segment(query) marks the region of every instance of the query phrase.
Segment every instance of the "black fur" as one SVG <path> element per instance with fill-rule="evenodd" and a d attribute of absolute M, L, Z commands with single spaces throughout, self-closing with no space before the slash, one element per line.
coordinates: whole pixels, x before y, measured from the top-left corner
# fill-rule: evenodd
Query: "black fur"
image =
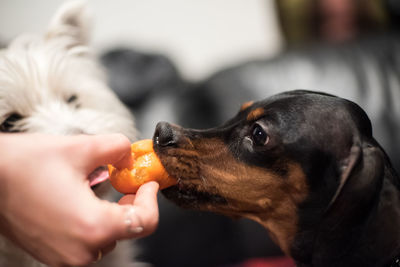
<path fill-rule="evenodd" d="M 211 137 L 223 140 L 233 156 L 243 163 L 264 168 L 266 173 L 279 172 L 281 159 L 299 163 L 306 177 L 309 192 L 308 196 L 298 207 L 298 229 L 290 250 L 290 254 L 299 266 L 383 266 L 390 263 L 400 251 L 400 180 L 385 152 L 373 137 L 371 123 L 365 112 L 355 103 L 332 95 L 302 90 L 296 90 L 279 94 L 254 104 L 221 126 L 207 130 L 196 130 L 179 128 L 163 123 L 159 124 L 154 135 L 155 150 L 163 162 L 171 146 L 179 147 L 183 136 L 198 140 Z M 250 130 L 255 123 L 264 125 L 270 141 L 262 146 L 249 146 L 243 140 L 249 136 Z M 198 193 L 186 192 L 185 196 L 173 194 L 179 192 L 179 186 L 163 191 L 179 205 L 197 207 L 187 202 L 191 195 L 196 201 Z M 250 111 L 263 108 L 263 114 L 254 121 L 248 118 Z M 285 179 L 285 169 L 280 173 L 281 179 Z M 166 165 L 168 173 L 173 170 Z M 210 201 L 212 205 L 221 204 Z M 208 192 L 202 192 L 202 197 Z"/>

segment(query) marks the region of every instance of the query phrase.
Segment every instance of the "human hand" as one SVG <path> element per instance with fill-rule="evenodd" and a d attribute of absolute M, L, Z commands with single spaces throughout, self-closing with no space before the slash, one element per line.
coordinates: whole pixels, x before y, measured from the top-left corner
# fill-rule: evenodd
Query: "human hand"
<path fill-rule="evenodd" d="M 0 233 L 5 236 L 40 261 L 52 266 L 81 265 L 89 264 L 97 258 L 100 251 L 104 254 L 112 250 L 117 240 L 148 235 L 154 231 L 158 222 L 158 213 L 157 198 L 158 184 L 154 182 L 143 185 L 135 196 L 129 195 L 121 198 L 121 205 L 98 199 L 90 188 L 87 177 L 96 167 L 110 163 L 121 167 L 128 166 L 130 159 L 130 141 L 121 135 L 85 136 L 72 136 L 68 137 L 31 134 L 0 134 L 0 155 Z M 137 233 L 137 227 L 143 227 L 143 232 Z M 136 212 L 130 213 L 133 206 Z"/>

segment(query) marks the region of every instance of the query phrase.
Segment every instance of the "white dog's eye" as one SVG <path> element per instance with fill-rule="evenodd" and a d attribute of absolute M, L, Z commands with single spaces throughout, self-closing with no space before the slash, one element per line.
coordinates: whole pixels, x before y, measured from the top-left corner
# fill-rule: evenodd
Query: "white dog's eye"
<path fill-rule="evenodd" d="M 20 114 L 16 113 L 12 113 L 6 118 L 0 126 L 0 132 L 17 132 L 13 127 L 17 121 L 23 118 Z"/>
<path fill-rule="evenodd" d="M 74 94 L 72 95 L 71 95 L 65 100 L 67 104 L 71 105 L 75 108 L 77 109 L 80 108 L 80 103 L 78 101 L 78 96 Z"/>
<path fill-rule="evenodd" d="M 67 104 L 68 103 L 72 103 L 76 102 L 78 98 L 77 95 L 74 94 L 70 96 L 66 99 Z"/>

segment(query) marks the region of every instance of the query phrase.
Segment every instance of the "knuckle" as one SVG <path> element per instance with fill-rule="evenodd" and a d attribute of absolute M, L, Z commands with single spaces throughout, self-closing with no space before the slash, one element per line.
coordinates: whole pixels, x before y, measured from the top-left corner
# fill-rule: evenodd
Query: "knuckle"
<path fill-rule="evenodd" d="M 85 244 L 89 246 L 91 246 L 98 243 L 99 242 L 103 239 L 103 232 L 99 224 L 99 219 L 98 221 L 97 216 L 86 216 L 86 218 L 83 218 L 80 223 L 79 229 L 79 239 Z"/>
<path fill-rule="evenodd" d="M 121 133 L 114 133 L 116 134 L 112 134 L 114 135 L 116 140 L 119 140 L 122 144 L 126 144 L 130 146 L 130 142 L 128 138 L 124 135 Z"/>
<path fill-rule="evenodd" d="M 89 252 L 83 252 L 68 261 L 68 266 L 86 266 L 93 262 L 93 255 Z"/>
<path fill-rule="evenodd" d="M 66 139 L 65 140 L 62 144 L 62 148 L 61 149 L 69 154 L 76 155 L 77 153 L 82 154 L 89 154 L 96 147 L 88 138 L 90 137 L 84 136 L 74 136 L 74 137 Z"/>
<path fill-rule="evenodd" d="M 115 141 L 119 147 L 125 147 L 130 152 L 131 143 L 129 139 L 124 135 L 120 133 L 115 133 L 117 134 L 114 134 Z"/>
<path fill-rule="evenodd" d="M 157 228 L 159 221 L 158 217 L 158 213 L 152 212 L 154 213 L 149 213 L 148 215 L 144 216 L 143 221 L 144 225 L 147 230 L 152 232 Z"/>
<path fill-rule="evenodd" d="M 64 255 L 64 256 L 59 262 L 48 265 L 50 266 L 64 267 L 67 266 L 86 266 L 90 264 L 95 260 L 93 254 L 87 249 L 81 248 L 78 250 L 74 251 L 74 253 L 69 253 L 68 255 Z"/>

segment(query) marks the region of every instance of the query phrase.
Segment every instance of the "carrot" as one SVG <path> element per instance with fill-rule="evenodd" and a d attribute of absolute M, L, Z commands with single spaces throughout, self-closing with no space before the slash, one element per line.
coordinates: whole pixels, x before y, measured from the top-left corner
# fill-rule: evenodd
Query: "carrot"
<path fill-rule="evenodd" d="M 135 193 L 142 184 L 151 181 L 155 181 L 159 183 L 161 190 L 176 184 L 177 180 L 169 176 L 153 149 L 153 144 L 151 139 L 146 139 L 133 143 L 131 146 L 133 164 L 130 168 L 118 169 L 111 165 L 108 165 L 109 174 L 111 185 L 118 191 L 124 194 Z"/>

